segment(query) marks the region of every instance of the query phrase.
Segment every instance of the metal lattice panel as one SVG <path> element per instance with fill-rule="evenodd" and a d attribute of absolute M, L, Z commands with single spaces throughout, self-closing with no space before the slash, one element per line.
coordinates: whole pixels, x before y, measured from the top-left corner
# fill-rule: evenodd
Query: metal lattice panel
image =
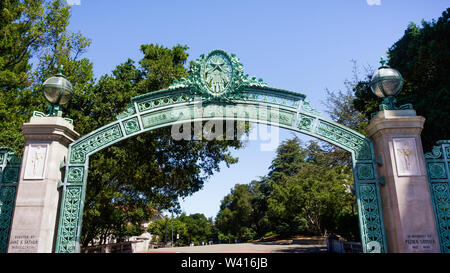
<path fill-rule="evenodd" d="M 11 225 L 12 218 L 14 207 L 20 168 L 21 160 L 14 155 L 8 148 L 0 148 L 0 253 L 6 253 L 8 247 L 8 243 Z"/>
<path fill-rule="evenodd" d="M 441 248 L 441 252 L 446 253 L 450 253 L 450 140 L 442 140 L 437 142 L 438 145 L 433 148 L 432 152 L 425 154 L 425 159 L 428 178 L 434 211 L 439 240 Z"/>

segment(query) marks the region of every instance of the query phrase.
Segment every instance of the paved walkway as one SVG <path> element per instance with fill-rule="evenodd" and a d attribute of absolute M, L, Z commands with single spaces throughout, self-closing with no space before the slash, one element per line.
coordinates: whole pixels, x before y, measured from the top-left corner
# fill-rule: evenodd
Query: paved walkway
<path fill-rule="evenodd" d="M 250 243 L 228 244 L 221 244 L 201 246 L 187 247 L 179 247 L 153 249 L 145 253 L 326 253 L 326 245 L 305 245 L 293 243 L 273 242 L 261 242 L 259 243 Z"/>

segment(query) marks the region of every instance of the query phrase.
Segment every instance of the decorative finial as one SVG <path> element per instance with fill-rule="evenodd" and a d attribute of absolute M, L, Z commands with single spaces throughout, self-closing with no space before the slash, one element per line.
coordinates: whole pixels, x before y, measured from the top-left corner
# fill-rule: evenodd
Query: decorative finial
<path fill-rule="evenodd" d="M 387 60 L 382 57 L 381 58 L 380 63 L 383 67 L 386 66 Z"/>
<path fill-rule="evenodd" d="M 61 74 L 62 76 L 63 72 L 63 65 L 60 65 L 58 69 L 59 74 Z"/>

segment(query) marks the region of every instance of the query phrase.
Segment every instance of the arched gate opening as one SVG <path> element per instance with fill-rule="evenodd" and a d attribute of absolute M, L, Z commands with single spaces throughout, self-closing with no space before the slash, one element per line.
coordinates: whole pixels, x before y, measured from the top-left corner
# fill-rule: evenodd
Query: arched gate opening
<path fill-rule="evenodd" d="M 251 78 L 243 73 L 243 66 L 235 55 L 229 55 L 221 50 L 215 50 L 206 55 L 202 55 L 195 64 L 191 73 L 187 78 L 176 81 L 167 89 L 152 92 L 133 98 L 126 111 L 117 116 L 117 120 L 96 130 L 72 143 L 67 156 L 65 177 L 62 185 L 62 196 L 56 242 L 56 252 L 64 253 L 78 252 L 90 156 L 107 147 L 123 140 L 158 128 L 182 124 L 212 120 L 222 120 L 241 121 L 266 124 L 283 128 L 311 136 L 335 145 L 351 153 L 362 246 L 364 252 L 387 252 L 379 186 L 380 182 L 377 173 L 377 165 L 372 140 L 344 126 L 322 117 L 319 112 L 310 107 L 305 95 L 286 90 L 269 87 L 261 79 Z"/>

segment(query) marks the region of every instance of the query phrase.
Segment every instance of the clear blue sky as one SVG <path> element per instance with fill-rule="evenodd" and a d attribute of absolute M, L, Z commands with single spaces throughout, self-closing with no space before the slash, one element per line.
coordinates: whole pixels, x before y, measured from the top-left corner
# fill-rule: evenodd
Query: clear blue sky
<path fill-rule="evenodd" d="M 109 73 L 119 64 L 130 58 L 138 62 L 142 56 L 139 49 L 141 44 L 157 43 L 169 47 L 180 44 L 189 46 L 189 59 L 193 60 L 214 49 L 222 49 L 239 57 L 247 74 L 261 78 L 271 86 L 303 93 L 315 108 L 324 111 L 325 88 L 332 90 L 344 89 L 343 80 L 352 78 L 352 58 L 362 66 L 378 67 L 380 56 L 384 56 L 387 49 L 401 37 L 410 21 L 419 24 L 423 20 L 437 19 L 449 5 L 449 0 L 332 0 L 298 1 L 230 0 L 226 1 L 200 0 L 168 0 L 164 1 L 148 0 L 67 0 L 72 3 L 71 31 L 80 31 L 92 40 L 92 45 L 86 55 L 94 64 L 94 72 L 96 77 Z M 219 209 L 220 201 L 236 183 L 246 183 L 266 174 L 275 151 L 260 151 L 261 141 L 249 141 L 246 148 L 232 153 L 239 158 L 239 162 L 229 168 L 222 166 L 221 172 L 216 174 L 207 182 L 202 190 L 187 198 L 182 204 L 182 209 L 187 213 L 203 213 L 208 217 L 215 217 Z M 280 141 L 292 137 L 293 133 L 280 129 Z"/>

